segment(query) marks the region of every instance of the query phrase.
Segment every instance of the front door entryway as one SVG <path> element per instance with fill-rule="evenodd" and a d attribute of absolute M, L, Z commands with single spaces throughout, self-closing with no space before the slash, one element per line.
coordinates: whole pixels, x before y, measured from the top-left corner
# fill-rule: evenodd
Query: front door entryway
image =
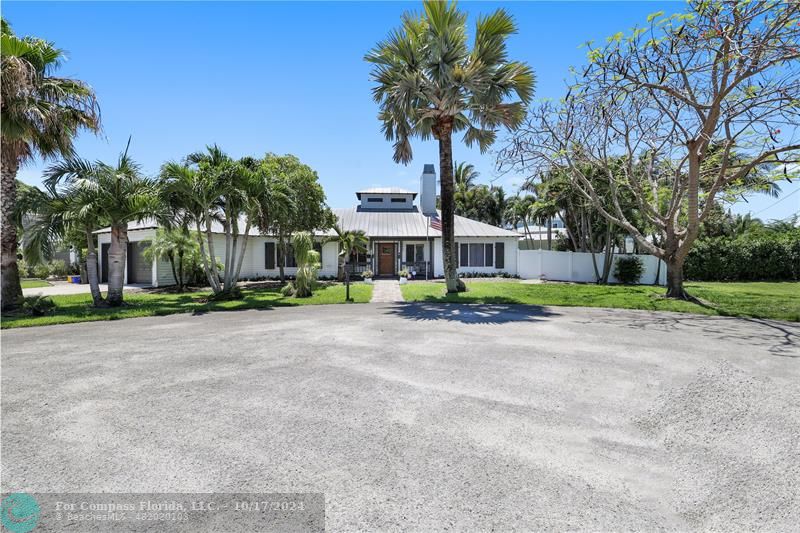
<path fill-rule="evenodd" d="M 391 276 L 395 274 L 395 243 L 378 243 L 378 275 L 384 276 Z"/>

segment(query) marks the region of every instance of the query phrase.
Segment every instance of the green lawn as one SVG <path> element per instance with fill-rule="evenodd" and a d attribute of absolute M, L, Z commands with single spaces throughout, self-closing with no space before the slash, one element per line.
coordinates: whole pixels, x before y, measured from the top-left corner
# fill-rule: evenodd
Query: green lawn
<path fill-rule="evenodd" d="M 47 281 L 36 279 L 25 279 L 21 281 L 21 286 L 23 289 L 32 288 L 46 287 L 51 285 Z"/>
<path fill-rule="evenodd" d="M 282 296 L 277 288 L 243 289 L 243 299 L 230 301 L 206 302 L 209 292 L 194 292 L 181 294 L 134 292 L 125 295 L 126 306 L 112 309 L 97 309 L 90 307 L 91 298 L 89 294 L 53 296 L 52 300 L 58 305 L 53 314 L 41 317 L 17 316 L 3 316 L 1 325 L 2 329 L 103 320 L 114 320 L 126 318 L 167 315 L 178 313 L 254 309 L 287 306 L 344 303 L 345 287 L 340 284 L 328 284 L 315 291 L 312 297 L 300 299 Z M 372 285 L 354 282 L 351 286 L 351 297 L 358 303 L 369 302 L 372 294 Z"/>
<path fill-rule="evenodd" d="M 765 282 L 733 283 L 696 282 L 686 284 L 687 292 L 709 304 L 704 306 L 689 302 L 668 300 L 662 297 L 664 289 L 658 287 L 553 283 L 525 284 L 516 281 L 500 282 L 467 282 L 468 292 L 446 296 L 444 283 L 426 282 L 414 282 L 401 286 L 405 301 L 424 301 L 478 303 L 494 303 L 600 307 L 671 311 L 717 315 L 768 318 L 800 322 L 800 283 L 769 283 Z"/>

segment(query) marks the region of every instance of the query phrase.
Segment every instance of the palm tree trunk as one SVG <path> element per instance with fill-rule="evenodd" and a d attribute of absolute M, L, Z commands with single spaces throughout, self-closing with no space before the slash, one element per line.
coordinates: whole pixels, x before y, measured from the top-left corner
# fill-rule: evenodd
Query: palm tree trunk
<path fill-rule="evenodd" d="M 279 233 L 278 238 L 278 249 L 279 275 L 280 281 L 282 284 L 285 283 L 285 273 L 284 269 L 285 265 L 285 250 L 284 237 L 282 233 Z"/>
<path fill-rule="evenodd" d="M 438 125 L 438 133 L 440 176 L 441 181 L 440 196 L 441 195 L 443 263 L 447 289 L 448 293 L 462 292 L 466 290 L 464 283 L 458 278 L 457 267 L 457 252 L 455 248 L 454 225 L 454 185 L 452 151 L 452 122 L 444 122 Z"/>
<path fill-rule="evenodd" d="M 14 215 L 16 199 L 16 177 L 19 166 L 19 160 L 16 152 L 7 143 L 3 143 L 0 174 L 1 178 L 2 196 L 1 204 L 2 218 L 0 229 L 1 240 L 0 261 L 0 283 L 2 287 L 0 298 L 3 312 L 18 307 L 23 297 L 17 263 L 17 230 Z"/>
<path fill-rule="evenodd" d="M 176 268 L 174 255 L 170 252 L 167 257 L 170 264 L 172 274 L 178 288 L 180 291 L 180 286 L 181 282 Z"/>
<path fill-rule="evenodd" d="M 179 281 L 178 288 L 178 292 L 184 292 L 184 263 L 183 259 L 184 257 L 184 253 L 181 249 L 178 254 L 178 275 Z"/>
<path fill-rule="evenodd" d="M 238 259 L 236 263 L 235 275 L 233 279 L 234 284 L 238 282 L 245 252 L 247 247 L 249 233 L 251 225 L 248 219 L 245 228 L 245 232 L 242 241 Z"/>
<path fill-rule="evenodd" d="M 199 219 L 196 223 L 197 238 L 200 250 L 200 253 L 204 272 L 206 275 L 209 285 L 214 293 L 220 292 L 213 278 L 211 267 L 210 267 L 203 240 L 203 235 Z"/>
<path fill-rule="evenodd" d="M 547 235 L 548 251 L 552 250 L 552 217 L 548 217 L 547 222 Z"/>
<path fill-rule="evenodd" d="M 206 229 L 206 236 L 208 245 L 210 268 L 210 272 L 208 276 L 210 281 L 212 290 L 215 294 L 221 292 L 219 275 L 216 263 L 216 258 L 213 240 L 213 236 L 210 216 L 206 213 L 205 217 Z"/>
<path fill-rule="evenodd" d="M 100 290 L 99 283 L 97 255 L 92 228 L 86 228 L 87 246 L 86 270 L 94 307 L 98 307 L 105 303 Z"/>
<path fill-rule="evenodd" d="M 111 227 L 111 239 L 108 257 L 108 273 L 109 271 L 107 301 L 109 306 L 119 306 L 123 304 L 123 292 L 126 263 L 126 256 L 128 239 L 127 238 L 127 223 L 121 224 L 113 224 Z"/>

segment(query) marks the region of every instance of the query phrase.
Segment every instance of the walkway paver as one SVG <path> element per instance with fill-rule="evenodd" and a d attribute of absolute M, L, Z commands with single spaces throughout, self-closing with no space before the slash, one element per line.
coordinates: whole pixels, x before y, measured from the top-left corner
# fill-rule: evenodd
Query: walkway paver
<path fill-rule="evenodd" d="M 371 303 L 386 303 L 405 302 L 400 289 L 398 280 L 373 280 L 373 286 L 374 284 Z"/>

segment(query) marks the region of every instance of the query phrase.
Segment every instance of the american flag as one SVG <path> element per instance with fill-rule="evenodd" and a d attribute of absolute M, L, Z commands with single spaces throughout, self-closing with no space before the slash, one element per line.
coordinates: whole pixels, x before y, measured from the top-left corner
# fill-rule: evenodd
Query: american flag
<path fill-rule="evenodd" d="M 438 216 L 439 215 L 431 215 L 430 218 L 430 227 L 436 230 L 441 231 L 442 231 L 442 225 L 441 221 Z"/>

